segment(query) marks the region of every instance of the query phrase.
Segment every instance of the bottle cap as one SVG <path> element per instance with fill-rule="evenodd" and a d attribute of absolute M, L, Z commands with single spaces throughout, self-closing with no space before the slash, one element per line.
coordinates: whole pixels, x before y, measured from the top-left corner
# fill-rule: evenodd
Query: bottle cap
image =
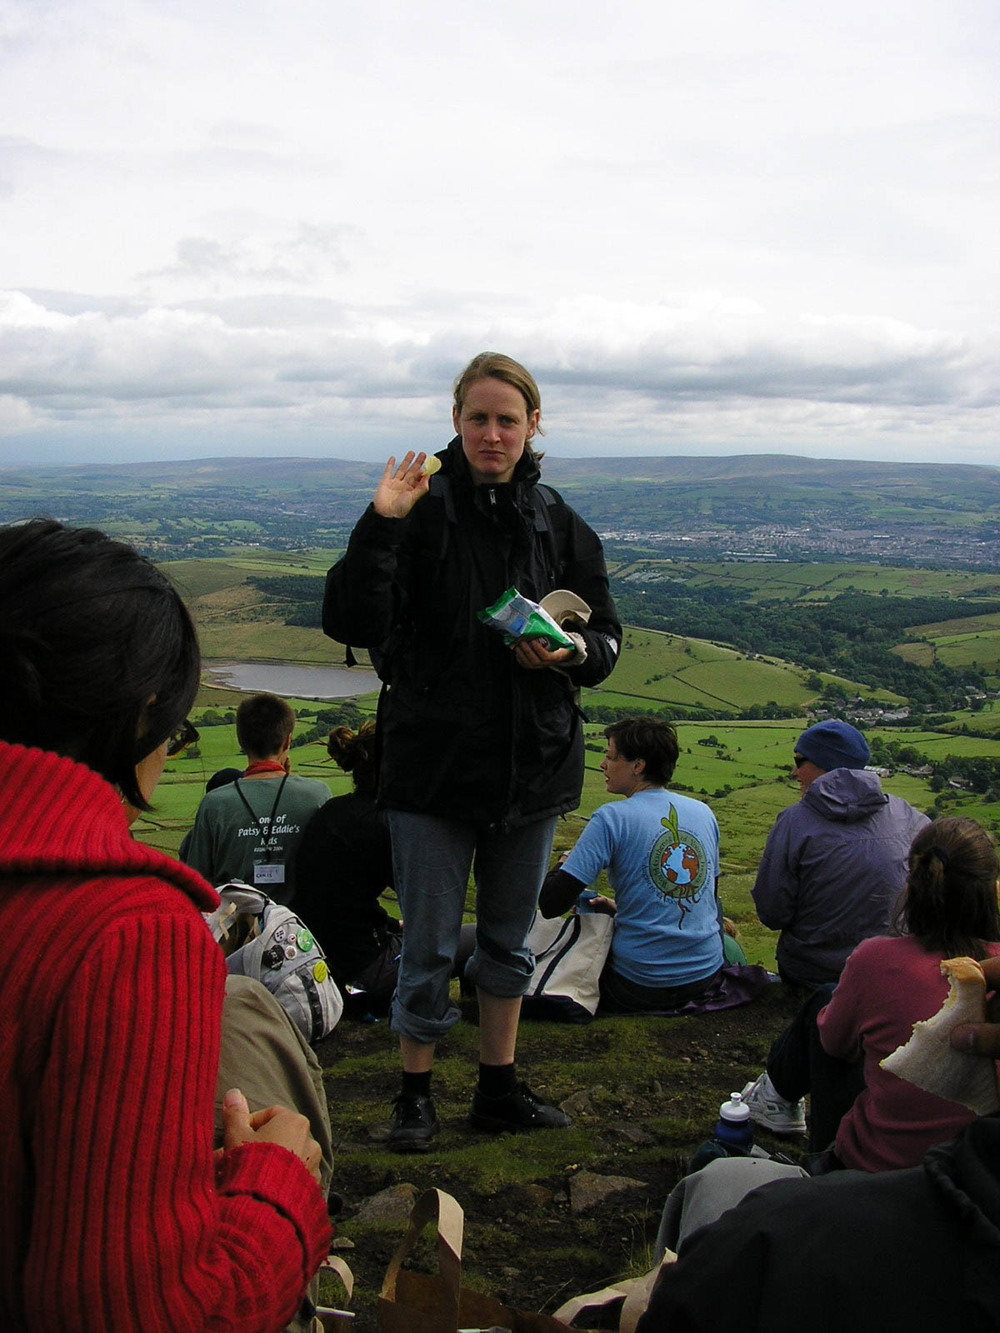
<path fill-rule="evenodd" d="M 743 1100 L 741 1092 L 733 1092 L 728 1100 L 720 1106 L 719 1114 L 721 1119 L 733 1123 L 747 1123 L 750 1118 L 750 1109 Z"/>

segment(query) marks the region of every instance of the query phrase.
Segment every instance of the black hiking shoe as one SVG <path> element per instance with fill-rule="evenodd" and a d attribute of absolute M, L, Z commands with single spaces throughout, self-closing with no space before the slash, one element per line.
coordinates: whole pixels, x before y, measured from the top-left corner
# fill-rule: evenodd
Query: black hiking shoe
<path fill-rule="evenodd" d="M 568 1127 L 572 1123 L 570 1117 L 556 1107 L 545 1103 L 530 1090 L 525 1082 L 521 1082 L 509 1093 L 496 1097 L 485 1096 L 478 1088 L 474 1095 L 469 1123 L 475 1128 L 491 1132 L 496 1132 Z"/>
<path fill-rule="evenodd" d="M 393 1101 L 395 1117 L 387 1139 L 387 1146 L 399 1152 L 426 1152 L 440 1129 L 432 1100 L 429 1096 L 407 1096 L 402 1094 Z"/>

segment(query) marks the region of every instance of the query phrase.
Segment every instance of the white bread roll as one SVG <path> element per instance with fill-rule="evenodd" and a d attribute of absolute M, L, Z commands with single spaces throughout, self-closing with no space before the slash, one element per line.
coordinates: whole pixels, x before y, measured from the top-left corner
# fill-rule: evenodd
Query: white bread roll
<path fill-rule="evenodd" d="M 1000 1110 L 996 1063 L 992 1058 L 954 1050 L 949 1043 L 949 1034 L 958 1024 L 986 1022 L 986 981 L 980 965 L 970 958 L 944 960 L 939 966 L 950 982 L 950 990 L 941 1009 L 930 1019 L 916 1022 L 910 1040 L 881 1061 L 880 1066 L 922 1089 L 944 1099 L 957 1102 L 981 1115 Z"/>

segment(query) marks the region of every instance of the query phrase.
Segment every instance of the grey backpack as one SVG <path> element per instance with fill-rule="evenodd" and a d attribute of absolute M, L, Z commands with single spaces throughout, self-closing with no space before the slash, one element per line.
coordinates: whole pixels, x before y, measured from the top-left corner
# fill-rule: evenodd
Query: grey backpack
<path fill-rule="evenodd" d="M 260 890 L 238 881 L 219 886 L 220 908 L 205 917 L 208 927 L 223 951 L 229 972 L 259 980 L 273 995 L 308 1041 L 314 1043 L 328 1034 L 337 1024 L 343 1012 L 343 998 L 329 971 L 324 952 L 303 921 L 287 907 L 276 903 Z"/>

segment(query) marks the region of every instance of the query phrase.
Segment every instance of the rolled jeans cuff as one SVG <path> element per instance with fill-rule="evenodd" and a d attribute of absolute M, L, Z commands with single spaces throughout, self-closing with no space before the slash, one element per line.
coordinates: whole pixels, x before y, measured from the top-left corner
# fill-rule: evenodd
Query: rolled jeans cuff
<path fill-rule="evenodd" d="M 517 998 L 524 995 L 529 988 L 533 971 L 530 953 L 521 958 L 512 958 L 508 963 L 492 958 L 489 954 L 477 947 L 465 968 L 465 980 L 488 994 L 501 998 Z"/>
<path fill-rule="evenodd" d="M 433 1045 L 449 1032 L 461 1016 L 460 1009 L 452 1003 L 440 1020 L 427 1018 L 410 1012 L 401 1005 L 397 997 L 393 998 L 390 1016 L 390 1030 L 402 1037 L 419 1044 Z"/>

